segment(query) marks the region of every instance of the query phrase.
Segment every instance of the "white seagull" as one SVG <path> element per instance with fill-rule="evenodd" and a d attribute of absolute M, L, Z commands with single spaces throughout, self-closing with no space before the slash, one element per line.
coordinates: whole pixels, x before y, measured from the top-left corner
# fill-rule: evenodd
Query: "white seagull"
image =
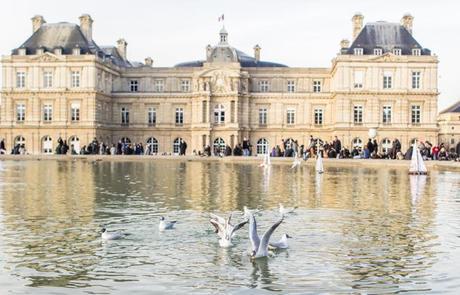
<path fill-rule="evenodd" d="M 168 222 L 164 220 L 166 219 L 162 216 L 161 218 L 160 216 L 159 230 L 162 231 L 167 230 L 174 229 L 174 227 L 176 223 L 176 221 L 170 221 Z"/>
<path fill-rule="evenodd" d="M 255 258 L 254 259 L 268 256 L 268 252 L 269 240 L 271 236 L 276 229 L 283 221 L 283 217 L 273 225 L 263 234 L 262 238 L 260 238 L 257 232 L 257 226 L 256 222 L 255 217 L 251 212 L 247 211 L 245 213 L 249 218 L 249 237 L 252 247 L 251 258 Z"/>
<path fill-rule="evenodd" d="M 101 238 L 104 240 L 116 240 L 124 238 L 127 234 L 126 234 L 119 232 L 108 232 L 106 228 L 102 228 L 101 233 Z"/>
<path fill-rule="evenodd" d="M 286 249 L 289 247 L 288 244 L 288 238 L 293 238 L 287 234 L 283 234 L 281 238 L 278 242 L 275 242 L 269 243 L 269 249 L 273 250 L 274 249 Z"/>
<path fill-rule="evenodd" d="M 295 206 L 297 207 L 286 208 L 282 205 L 284 204 L 279 203 L 279 211 L 281 215 L 282 216 L 287 214 L 292 213 L 299 207 Z"/>
<path fill-rule="evenodd" d="M 225 219 L 217 215 L 210 213 L 210 220 L 211 224 L 215 227 L 215 232 L 219 237 L 219 246 L 226 248 L 232 246 L 231 240 L 234 236 L 236 231 L 242 228 L 248 221 L 248 219 L 242 222 L 235 225 L 231 224 L 232 213 L 230 213 L 229 218 Z"/>

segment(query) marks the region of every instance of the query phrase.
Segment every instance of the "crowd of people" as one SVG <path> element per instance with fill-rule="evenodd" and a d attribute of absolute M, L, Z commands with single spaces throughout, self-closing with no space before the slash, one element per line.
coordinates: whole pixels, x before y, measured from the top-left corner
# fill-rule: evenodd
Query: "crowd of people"
<path fill-rule="evenodd" d="M 367 144 L 355 145 L 350 149 L 342 145 L 337 136 L 330 142 L 311 136 L 307 145 L 299 144 L 297 140 L 290 139 L 286 140 L 282 139 L 280 145 L 276 145 L 269 150 L 262 153 L 268 152 L 271 157 L 300 157 L 306 160 L 320 152 L 323 158 L 330 158 L 345 159 L 349 158 L 358 159 L 390 159 L 407 160 L 411 158 L 413 147 L 411 144 L 406 151 L 403 152 L 401 142 L 397 139 L 393 139 L 391 147 L 379 148 L 377 140 L 368 139 Z M 79 149 L 73 145 L 69 145 L 66 140 L 59 138 L 54 153 L 60 155 L 64 155 L 68 154 L 75 155 L 158 155 L 158 146 L 148 142 L 145 146 L 141 143 L 133 143 L 118 141 L 118 144 L 108 144 L 101 142 L 94 138 L 92 142 L 83 146 Z M 225 147 L 219 146 L 204 146 L 202 151 L 198 151 L 194 150 L 192 154 L 200 156 L 253 156 L 262 151 L 254 151 L 254 147 L 248 138 L 244 138 L 242 142 L 236 144 L 233 148 L 227 144 Z M 424 160 L 451 160 L 460 161 L 460 142 L 455 146 L 448 149 L 444 143 L 438 145 L 434 145 L 428 141 L 423 142 L 418 142 L 418 147 Z M 23 155 L 28 153 L 27 152 L 24 144 L 16 144 L 12 149 L 11 154 Z M 177 148 L 176 154 L 181 155 L 185 155 L 187 150 L 187 145 L 185 141 L 181 141 Z M 0 140 L 0 154 L 7 154 L 4 140 Z M 162 153 L 162 155 L 170 155 L 167 153 Z"/>
<path fill-rule="evenodd" d="M 412 155 L 413 145 L 410 145 L 406 151 L 403 151 L 401 143 L 398 139 L 394 139 L 390 147 L 382 148 L 379 151 L 379 145 L 376 139 L 368 139 L 368 143 L 361 145 L 354 145 L 351 150 L 343 146 L 340 140 L 335 136 L 333 141 L 329 142 L 311 136 L 308 145 L 299 144 L 297 140 L 286 140 L 282 139 L 281 144 L 271 148 L 269 152 L 271 157 L 301 157 L 305 160 L 316 155 L 319 151 L 323 158 L 352 159 L 387 159 L 410 160 Z M 418 147 L 424 160 L 451 160 L 460 161 L 460 143 L 449 151 L 443 142 L 439 145 L 434 145 L 427 141 L 423 142 L 418 142 Z M 227 144 L 224 149 L 216 145 L 213 150 L 209 145 L 204 147 L 202 151 L 195 152 L 193 153 L 202 156 L 249 156 L 254 155 L 253 146 L 247 138 L 244 138 L 242 143 L 237 143 L 233 149 Z"/>

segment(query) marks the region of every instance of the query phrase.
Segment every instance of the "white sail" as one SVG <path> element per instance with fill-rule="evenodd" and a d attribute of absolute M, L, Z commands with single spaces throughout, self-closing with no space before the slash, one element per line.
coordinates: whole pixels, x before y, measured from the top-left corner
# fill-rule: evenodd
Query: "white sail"
<path fill-rule="evenodd" d="M 323 167 L 323 162 L 321 154 L 321 153 L 318 149 L 318 154 L 316 162 L 316 169 L 317 173 L 322 173 L 324 172 Z"/>
<path fill-rule="evenodd" d="M 415 141 L 413 146 L 412 153 L 412 154 L 409 172 L 411 174 L 426 174 L 427 170 L 420 152 L 417 146 L 418 145 Z"/>

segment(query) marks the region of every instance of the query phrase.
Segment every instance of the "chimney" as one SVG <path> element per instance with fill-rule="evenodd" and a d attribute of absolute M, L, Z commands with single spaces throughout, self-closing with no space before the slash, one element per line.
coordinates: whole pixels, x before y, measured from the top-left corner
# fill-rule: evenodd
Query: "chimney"
<path fill-rule="evenodd" d="M 212 48 L 211 45 L 208 44 L 206 47 L 206 55 L 207 61 L 210 61 L 212 52 Z"/>
<path fill-rule="evenodd" d="M 87 41 L 90 42 L 92 41 L 92 26 L 93 20 L 90 15 L 86 14 L 83 14 L 83 15 L 79 17 L 80 21 L 80 28 Z"/>
<path fill-rule="evenodd" d="M 413 22 L 414 17 L 408 13 L 404 15 L 401 20 L 401 25 L 411 34 L 412 34 Z"/>
<path fill-rule="evenodd" d="M 145 65 L 149 67 L 152 67 L 153 63 L 153 59 L 151 57 L 147 57 L 146 59 L 145 57 Z"/>
<path fill-rule="evenodd" d="M 128 43 L 122 38 L 117 41 L 117 50 L 121 57 L 125 60 L 127 60 L 127 47 Z"/>
<path fill-rule="evenodd" d="M 34 33 L 45 23 L 46 23 L 45 19 L 40 15 L 35 15 L 32 19 L 31 17 L 33 28 L 33 33 Z"/>
<path fill-rule="evenodd" d="M 352 36 L 353 36 L 352 40 L 354 41 L 362 29 L 363 27 L 363 22 L 364 16 L 360 13 L 356 13 L 352 18 L 352 26 L 353 32 Z"/>
<path fill-rule="evenodd" d="M 254 57 L 256 61 L 256 62 L 260 61 L 260 55 L 261 47 L 257 44 L 256 46 L 255 44 L 254 51 Z"/>

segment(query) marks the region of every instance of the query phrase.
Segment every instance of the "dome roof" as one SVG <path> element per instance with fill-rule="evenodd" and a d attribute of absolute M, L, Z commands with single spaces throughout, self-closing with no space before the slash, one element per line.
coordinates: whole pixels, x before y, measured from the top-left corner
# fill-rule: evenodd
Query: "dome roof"
<path fill-rule="evenodd" d="M 245 53 L 237 49 L 232 48 L 236 54 L 237 58 L 237 61 L 240 63 L 241 67 L 287 67 L 286 65 L 278 63 L 267 61 L 258 61 L 253 57 L 252 57 Z M 191 61 L 179 63 L 174 66 L 175 67 L 202 67 L 204 62 L 206 61 L 202 60 L 198 60 L 196 61 Z"/>

